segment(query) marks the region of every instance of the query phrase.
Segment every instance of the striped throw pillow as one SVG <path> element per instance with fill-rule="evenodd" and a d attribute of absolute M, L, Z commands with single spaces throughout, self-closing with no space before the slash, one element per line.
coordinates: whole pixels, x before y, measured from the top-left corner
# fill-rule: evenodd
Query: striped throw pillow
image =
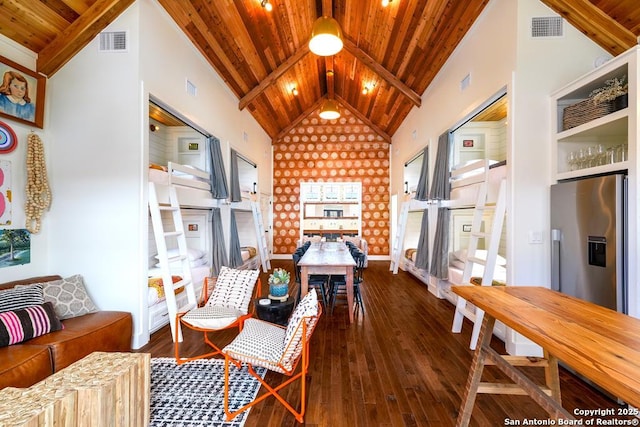
<path fill-rule="evenodd" d="M 36 284 L 19 286 L 11 289 L 0 291 L 0 313 L 8 311 L 21 309 L 36 305 L 40 305 L 44 303 L 43 286 L 40 282 Z"/>
<path fill-rule="evenodd" d="M 62 324 L 55 314 L 51 301 L 43 304 L 0 313 L 0 347 L 4 347 L 22 342 L 63 328 Z"/>

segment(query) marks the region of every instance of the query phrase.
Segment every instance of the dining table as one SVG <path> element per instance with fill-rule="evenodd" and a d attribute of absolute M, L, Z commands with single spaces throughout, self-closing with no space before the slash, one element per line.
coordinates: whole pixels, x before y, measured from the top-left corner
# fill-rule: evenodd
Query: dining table
<path fill-rule="evenodd" d="M 301 273 L 301 295 L 304 296 L 308 292 L 309 274 L 330 275 L 344 275 L 346 278 L 346 290 L 350 324 L 354 319 L 354 314 L 353 310 L 354 302 L 353 275 L 356 263 L 347 245 L 343 242 L 313 242 L 306 251 L 298 263 Z"/>

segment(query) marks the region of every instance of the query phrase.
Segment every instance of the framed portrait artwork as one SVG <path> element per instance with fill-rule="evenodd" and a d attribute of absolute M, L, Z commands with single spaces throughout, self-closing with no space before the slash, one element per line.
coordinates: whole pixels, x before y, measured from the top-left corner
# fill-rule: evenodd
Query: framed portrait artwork
<path fill-rule="evenodd" d="M 44 105 L 46 78 L 0 55 L 0 116 L 26 124 L 35 126 L 43 129 Z"/>

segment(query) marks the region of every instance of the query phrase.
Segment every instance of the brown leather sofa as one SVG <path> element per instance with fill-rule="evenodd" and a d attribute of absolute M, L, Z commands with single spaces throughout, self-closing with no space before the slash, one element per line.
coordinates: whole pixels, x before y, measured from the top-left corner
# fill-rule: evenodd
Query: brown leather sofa
<path fill-rule="evenodd" d="M 95 351 L 118 352 L 127 352 L 131 351 L 132 331 L 132 313 L 113 311 L 99 311 L 61 321 L 65 328 L 32 339 L 22 343 L 0 348 L 0 389 L 7 387 L 28 387 Z M 53 275 L 32 278 L 0 284 L 0 290 L 33 283 L 43 283 L 61 279 L 61 276 Z"/>

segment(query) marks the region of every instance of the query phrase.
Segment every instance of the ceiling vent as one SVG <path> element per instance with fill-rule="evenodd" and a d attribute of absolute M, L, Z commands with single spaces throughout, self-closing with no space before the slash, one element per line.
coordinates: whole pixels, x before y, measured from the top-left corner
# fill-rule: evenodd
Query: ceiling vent
<path fill-rule="evenodd" d="M 533 17 L 531 23 L 531 36 L 535 38 L 563 37 L 563 17 Z"/>
<path fill-rule="evenodd" d="M 115 32 L 103 32 L 99 34 L 99 52 L 127 52 L 128 48 L 127 41 L 127 31 L 117 31 Z"/>

